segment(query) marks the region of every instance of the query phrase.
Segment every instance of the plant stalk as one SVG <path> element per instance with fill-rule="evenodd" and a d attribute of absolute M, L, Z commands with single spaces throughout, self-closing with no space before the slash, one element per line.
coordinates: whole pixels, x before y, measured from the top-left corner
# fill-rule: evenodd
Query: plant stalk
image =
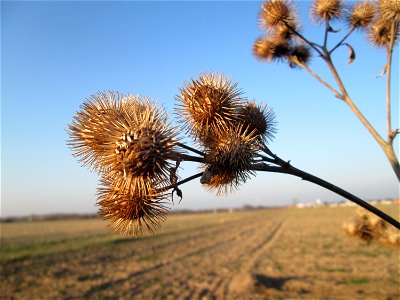
<path fill-rule="evenodd" d="M 306 172 L 301 170 L 294 167 L 290 163 L 282 161 L 280 158 L 277 162 L 280 166 L 272 166 L 264 164 L 258 164 L 254 165 L 253 170 L 256 171 L 261 171 L 282 173 L 292 175 L 313 183 L 331 191 L 355 203 L 381 218 L 398 229 L 400 229 L 400 223 L 390 216 L 373 206 L 363 200 L 348 192 L 324 180 Z"/>
<path fill-rule="evenodd" d="M 388 139 L 388 144 L 392 144 L 394 139 L 396 135 L 394 131 L 392 131 L 391 126 L 391 71 L 392 59 L 393 49 L 395 38 L 395 31 L 397 31 L 398 26 L 394 21 L 391 26 L 391 37 L 390 42 L 387 48 L 387 59 L 386 72 L 387 76 L 386 85 L 386 110 L 387 114 L 386 119 L 386 123 Z"/>
<path fill-rule="evenodd" d="M 324 58 L 342 93 L 343 99 L 348 105 L 353 112 L 367 129 L 382 148 L 390 163 L 397 177 L 398 181 L 400 181 L 400 166 L 397 157 L 394 152 L 392 144 L 388 144 L 380 135 L 376 130 L 369 122 L 354 103 L 349 96 L 345 87 L 331 59 L 329 55 L 328 57 Z"/>
<path fill-rule="evenodd" d="M 326 26 L 324 45 L 322 48 L 322 53 L 316 46 L 288 24 L 286 25 L 296 36 L 309 45 L 318 53 L 327 64 L 341 92 L 339 92 L 310 69 L 307 65 L 300 63 L 296 63 L 301 67 L 307 71 L 334 94 L 338 98 L 342 100 L 348 104 L 350 108 L 382 148 L 392 167 L 399 182 L 400 182 L 400 167 L 398 159 L 393 148 L 393 141 L 398 132 L 391 130 L 391 115 L 390 92 L 390 85 L 391 77 L 390 75 L 394 42 L 394 35 L 399 25 L 398 21 L 394 21 L 391 30 L 392 30 L 391 39 L 388 50 L 387 79 L 386 93 L 387 129 L 388 139 L 387 143 L 369 122 L 350 98 L 344 85 L 331 59 L 331 53 L 344 43 L 343 42 L 351 35 L 355 28 L 351 28 L 338 44 L 329 51 L 326 48 L 328 31 Z"/>
<path fill-rule="evenodd" d="M 333 53 L 336 49 L 342 45 L 343 45 L 343 43 L 352 33 L 355 29 L 355 27 L 352 27 L 347 34 L 343 37 L 341 41 L 329 51 L 329 54 Z"/>
<path fill-rule="evenodd" d="M 182 143 L 177 143 L 177 145 L 185 149 L 193 152 L 204 157 L 205 155 L 205 153 L 196 149 L 186 145 Z"/>
<path fill-rule="evenodd" d="M 176 153 L 175 155 L 178 160 L 187 161 L 202 163 L 204 162 L 204 158 L 200 157 L 193 156 L 185 154 L 180 153 Z"/>
<path fill-rule="evenodd" d="M 305 64 L 300 62 L 297 64 L 302 68 L 306 70 L 308 72 L 322 84 L 327 88 L 333 93 L 334 93 L 337 98 L 343 100 L 342 98 L 343 98 L 341 94 L 334 88 L 319 76 Z"/>
<path fill-rule="evenodd" d="M 160 190 L 163 191 L 169 190 L 169 189 L 178 187 L 178 186 L 183 184 L 200 177 L 203 175 L 203 172 L 202 172 L 195 174 L 176 183 L 165 187 Z"/>

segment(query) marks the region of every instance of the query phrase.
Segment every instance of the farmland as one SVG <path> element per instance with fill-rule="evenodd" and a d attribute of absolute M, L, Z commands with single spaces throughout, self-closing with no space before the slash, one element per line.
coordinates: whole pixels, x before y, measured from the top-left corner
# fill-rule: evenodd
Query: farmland
<path fill-rule="evenodd" d="M 1 299 L 85 298 L 186 299 L 354 299 L 399 299 L 399 251 L 362 243 L 345 235 L 340 226 L 356 212 L 354 207 L 322 208 L 300 209 L 271 209 L 213 213 L 171 214 L 156 235 L 147 235 L 137 239 L 123 238 L 113 233 L 101 219 L 85 219 L 6 223 L 1 224 Z M 397 217 L 400 207 L 392 205 L 381 208 Z"/>

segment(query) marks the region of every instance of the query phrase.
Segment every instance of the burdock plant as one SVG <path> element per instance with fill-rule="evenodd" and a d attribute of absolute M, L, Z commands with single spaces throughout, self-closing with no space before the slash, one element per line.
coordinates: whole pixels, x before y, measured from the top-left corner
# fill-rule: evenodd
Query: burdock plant
<path fill-rule="evenodd" d="M 165 218 L 168 209 L 167 205 L 174 194 L 182 198 L 182 193 L 179 186 L 198 177 L 205 187 L 220 194 L 234 191 L 258 172 L 275 172 L 293 175 L 321 186 L 338 194 L 358 204 L 399 229 L 400 223 L 364 201 L 332 184 L 296 168 L 272 152 L 268 144 L 273 138 L 276 132 L 275 114 L 269 106 L 262 106 L 253 101 L 248 101 L 236 84 L 222 74 L 210 73 L 201 75 L 184 84 L 177 96 L 176 114 L 182 127 L 194 140 L 196 147 L 184 144 L 177 134 L 181 131 L 170 124 L 164 111 L 147 98 L 108 92 L 100 92 L 84 102 L 69 126 L 69 145 L 81 163 L 99 174 L 101 178 L 98 193 L 99 212 L 116 230 L 125 235 L 140 235 L 146 230 L 153 232 Z M 200 172 L 180 181 L 177 172 L 181 161 L 199 162 Z M 298 61 L 305 60 L 302 47 L 298 45 Z"/>
<path fill-rule="evenodd" d="M 369 244 L 370 243 L 375 242 L 385 247 L 392 248 L 400 248 L 400 232 L 393 227 L 388 225 L 385 221 L 373 214 L 372 214 L 365 210 L 359 209 L 356 216 L 350 221 L 343 224 L 343 228 L 346 233 L 351 236 L 360 239 Z"/>
<path fill-rule="evenodd" d="M 353 112 L 374 138 L 382 149 L 390 163 L 399 181 L 400 181 L 400 165 L 393 146 L 394 139 L 400 133 L 400 128 L 393 129 L 391 119 L 391 81 L 393 50 L 399 38 L 400 0 L 380 0 L 359 2 L 348 4 L 341 0 L 314 0 L 311 6 L 310 17 L 315 24 L 324 27 L 324 33 L 321 44 L 307 38 L 301 31 L 301 26 L 296 6 L 291 0 L 268 0 L 262 4 L 259 16 L 259 25 L 266 33 L 255 41 L 253 48 L 254 55 L 262 61 L 271 62 L 285 62 L 292 68 L 297 67 L 305 70 L 332 92 L 335 97 L 346 104 Z M 364 31 L 371 45 L 385 50 L 386 58 L 386 63 L 380 77 L 386 76 L 386 138 L 380 134 L 357 107 L 349 93 L 335 65 L 333 56 L 336 51 L 343 47 L 347 47 L 350 53 L 348 63 L 353 63 L 356 58 L 355 48 L 346 40 L 356 31 Z M 326 65 L 333 76 L 333 84 L 312 70 L 309 64 L 312 57 L 319 57 Z M 340 30 L 333 28 L 333 21 L 342 23 L 347 31 L 342 34 Z M 329 43 L 333 35 L 339 35 L 339 41 L 330 46 Z"/>

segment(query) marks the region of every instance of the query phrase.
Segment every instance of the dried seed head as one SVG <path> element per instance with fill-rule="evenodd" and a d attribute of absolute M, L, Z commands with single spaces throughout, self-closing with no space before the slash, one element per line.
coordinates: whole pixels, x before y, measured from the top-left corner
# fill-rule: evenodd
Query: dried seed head
<path fill-rule="evenodd" d="M 311 51 L 309 47 L 305 45 L 301 44 L 302 45 L 295 45 L 291 50 L 289 57 L 289 64 L 292 68 L 296 66 L 300 63 L 301 64 L 307 65 L 309 63 L 311 56 Z"/>
<path fill-rule="evenodd" d="M 107 93 L 103 92 L 92 96 L 90 100 L 86 100 L 81 106 L 81 111 L 78 111 L 74 117 L 72 122 L 68 125 L 69 129 L 68 133 L 70 137 L 68 144 L 74 152 L 74 156 L 79 157 L 82 164 L 90 167 L 99 172 L 103 167 L 101 163 L 97 158 L 105 152 L 104 148 L 108 148 L 109 151 L 114 151 L 112 143 L 106 144 L 105 141 L 106 137 L 105 132 L 105 128 L 113 119 L 118 108 L 122 103 L 123 96 L 112 92 Z M 126 102 L 136 103 L 135 99 L 129 96 L 127 96 Z"/>
<path fill-rule="evenodd" d="M 146 231 L 153 232 L 160 226 L 160 222 L 165 220 L 167 209 L 164 205 L 165 195 L 158 192 L 156 188 L 148 181 L 144 181 L 140 179 L 136 180 L 130 180 L 126 181 L 123 178 L 118 180 L 103 178 L 101 182 L 103 186 L 98 189 L 98 205 L 101 206 L 99 213 L 106 219 L 110 220 L 109 226 L 113 226 L 115 230 L 124 235 L 130 235 L 137 236 L 141 235 Z"/>
<path fill-rule="evenodd" d="M 342 1 L 340 0 L 314 0 L 314 2 L 311 8 L 311 16 L 312 18 L 316 23 L 321 22 L 329 21 L 331 20 L 338 19 L 341 17 L 343 10 Z"/>
<path fill-rule="evenodd" d="M 397 229 L 387 223 L 382 219 L 375 215 L 363 209 L 359 209 L 357 212 L 357 216 L 350 222 L 343 224 L 343 228 L 348 235 L 358 238 L 364 241 L 369 243 L 375 241 L 381 244 L 382 246 L 392 248 L 400 248 L 400 235 Z"/>
<path fill-rule="evenodd" d="M 270 37 L 264 37 L 257 40 L 256 41 L 253 47 L 253 52 L 255 56 L 261 59 L 269 62 L 273 62 L 281 60 L 285 58 L 289 53 L 290 47 L 288 41 L 283 39 L 276 36 Z"/>
<path fill-rule="evenodd" d="M 366 28 L 373 20 L 376 13 L 376 8 L 374 4 L 370 2 L 359 2 L 354 5 L 351 12 L 350 13 L 346 18 L 348 23 L 351 27 L 358 28 Z"/>
<path fill-rule="evenodd" d="M 383 18 L 389 21 L 400 21 L 400 0 L 379 0 L 379 5 Z"/>
<path fill-rule="evenodd" d="M 351 236 L 358 238 L 368 243 L 369 243 L 376 238 L 376 234 L 368 221 L 369 220 L 365 217 L 360 217 L 354 221 L 347 223 L 346 222 L 343 226 L 344 231 Z"/>
<path fill-rule="evenodd" d="M 393 227 L 389 227 L 386 231 L 384 235 L 382 236 L 381 237 L 379 241 L 381 244 L 382 245 L 388 248 L 391 248 L 400 249 L 400 234 L 399 230 L 398 230 Z"/>
<path fill-rule="evenodd" d="M 197 141 L 201 142 L 203 145 L 207 145 L 210 139 L 213 139 L 213 131 L 222 126 L 227 126 L 236 121 L 238 115 L 237 110 L 243 101 L 241 97 L 242 93 L 237 87 L 237 83 L 233 83 L 224 76 L 216 73 L 200 74 L 198 79 L 185 84 L 185 87 L 180 89 L 181 94 L 175 97 L 180 103 L 176 111 L 181 120 L 184 125 Z"/>
<path fill-rule="evenodd" d="M 369 27 L 367 32 L 370 43 L 377 47 L 385 47 L 389 46 L 391 38 L 391 23 L 384 19 L 385 18 L 381 18 L 372 23 Z M 396 43 L 399 35 L 399 28 L 397 28 L 397 30 L 394 35 L 394 43 Z"/>
<path fill-rule="evenodd" d="M 253 173 L 251 168 L 256 150 L 256 136 L 253 132 L 249 132 L 243 129 L 243 124 L 235 128 L 221 128 L 218 132 L 218 138 L 215 142 L 214 147 L 210 148 L 206 160 L 206 172 L 209 172 L 210 176 L 207 182 L 202 181 L 212 190 L 217 190 L 218 195 L 228 192 L 228 189 L 233 190 L 239 187 L 240 184 L 245 182 Z"/>
<path fill-rule="evenodd" d="M 258 105 L 254 102 L 247 104 L 241 108 L 239 112 L 241 116 L 241 123 L 243 124 L 243 128 L 249 135 L 253 132 L 260 141 L 265 142 L 274 138 L 274 134 L 277 132 L 276 127 L 275 114 L 271 107 L 266 106 L 268 105 L 262 106 Z"/>
<path fill-rule="evenodd" d="M 297 28 L 297 17 L 295 13 L 295 5 L 289 0 L 268 0 L 262 4 L 260 13 L 259 18 L 260 26 L 265 29 L 275 31 L 278 27 L 290 25 L 292 27 Z"/>
<path fill-rule="evenodd" d="M 299 27 L 297 24 L 293 24 L 290 28 L 284 25 L 278 26 L 275 30 L 275 31 L 274 35 L 284 40 L 287 40 L 289 43 L 291 40 L 294 36 L 293 30 L 291 29 L 296 29 L 294 30 L 299 31 L 300 28 Z"/>
<path fill-rule="evenodd" d="M 117 169 L 125 175 L 143 176 L 141 177 L 154 178 L 161 180 L 169 176 L 169 172 L 171 165 L 167 160 L 174 159 L 177 153 L 176 148 L 178 141 L 176 137 L 177 131 L 172 129 L 166 124 L 166 120 L 164 115 L 154 107 L 150 111 L 150 107 L 138 115 L 135 121 L 136 127 L 130 126 L 128 130 L 120 136 L 116 143 L 116 150 L 118 161 Z"/>
<path fill-rule="evenodd" d="M 100 93 L 84 103 L 81 111 L 76 114 L 73 122 L 69 125 L 70 147 L 75 151 L 74 155 L 80 158 L 83 165 L 88 165 L 100 173 L 111 172 L 120 176 L 142 176 L 161 181 L 167 178 L 170 166 L 169 159 L 173 159 L 176 155 L 177 131 L 169 126 L 164 112 L 145 98 L 129 96 L 125 97 L 112 93 Z"/>

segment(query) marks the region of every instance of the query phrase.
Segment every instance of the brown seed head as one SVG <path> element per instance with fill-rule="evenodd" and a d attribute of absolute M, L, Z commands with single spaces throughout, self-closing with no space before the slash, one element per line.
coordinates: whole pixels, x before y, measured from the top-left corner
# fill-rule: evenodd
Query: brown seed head
<path fill-rule="evenodd" d="M 98 190 L 98 205 L 101 206 L 99 213 L 106 219 L 110 220 L 109 226 L 113 226 L 115 230 L 124 235 L 129 235 L 138 236 L 143 234 L 145 230 L 153 232 L 160 226 L 160 222 L 165 220 L 167 209 L 164 205 L 165 195 L 158 192 L 156 188 L 149 181 L 137 180 L 131 177 L 127 180 L 121 178 L 117 180 L 103 177 L 102 182 L 102 186 Z"/>
<path fill-rule="evenodd" d="M 139 115 L 134 115 L 135 118 L 134 123 L 137 127 L 131 126 L 127 127 L 130 128 L 124 132 L 116 142 L 116 151 L 118 162 L 117 169 L 125 175 L 141 176 L 147 178 L 151 178 L 159 180 L 163 180 L 169 176 L 169 171 L 171 166 L 168 160 L 175 158 L 177 153 L 176 148 L 178 141 L 176 137 L 177 131 L 169 127 L 166 123 L 166 117 L 156 108 L 150 106 Z"/>
<path fill-rule="evenodd" d="M 176 154 L 175 148 L 178 141 L 176 140 L 177 131 L 169 126 L 164 112 L 145 98 L 129 96 L 123 97 L 118 94 L 108 93 L 100 93 L 84 103 L 81 111 L 77 113 L 73 121 L 69 126 L 69 133 L 70 137 L 69 144 L 84 165 L 88 165 L 100 173 L 113 172 L 114 176 L 141 176 L 151 178 L 155 180 L 162 181 L 167 178 L 170 166 L 168 160 L 174 158 Z"/>
<path fill-rule="evenodd" d="M 217 190 L 218 195 L 228 192 L 229 187 L 232 190 L 236 189 L 241 183 L 246 181 L 253 173 L 251 167 L 256 149 L 256 136 L 253 131 L 249 133 L 245 130 L 243 130 L 243 125 L 240 125 L 235 128 L 222 128 L 218 130 L 218 138 L 215 142 L 214 147 L 210 148 L 207 154 L 206 161 L 206 172 L 209 172 L 210 176 L 208 181 L 204 182 L 212 190 Z"/>
<path fill-rule="evenodd" d="M 400 248 L 400 235 L 394 227 L 387 223 L 382 219 L 375 215 L 363 209 L 359 209 L 357 212 L 357 216 L 350 222 L 344 224 L 343 228 L 349 235 L 360 239 L 369 243 L 373 241 L 380 243 L 382 246 L 394 248 Z"/>
<path fill-rule="evenodd" d="M 344 231 L 351 236 L 358 238 L 366 242 L 370 243 L 375 237 L 375 235 L 371 227 L 366 218 L 360 218 L 356 220 L 355 221 L 346 223 L 343 226 Z"/>
<path fill-rule="evenodd" d="M 381 18 L 370 24 L 372 25 L 368 27 L 368 33 L 367 31 L 369 41 L 375 46 L 378 47 L 385 47 L 389 46 L 392 34 L 391 33 L 391 23 L 386 20 L 387 19 Z M 394 43 L 396 43 L 398 39 L 399 33 L 399 28 L 397 28 L 397 30 L 394 35 Z"/>
<path fill-rule="evenodd" d="M 260 26 L 265 29 L 275 31 L 278 27 L 290 25 L 292 27 L 297 28 L 297 17 L 295 13 L 295 5 L 289 0 L 268 0 L 262 4 L 260 13 L 259 18 Z"/>
<path fill-rule="evenodd" d="M 311 16 L 312 18 L 316 23 L 321 22 L 329 21 L 334 19 L 338 19 L 341 17 L 343 10 L 342 1 L 340 0 L 314 0 L 314 2 L 311 8 Z"/>
<path fill-rule="evenodd" d="M 309 62 L 311 58 L 311 52 L 309 47 L 305 45 L 301 44 L 299 45 L 295 45 L 292 49 L 289 56 L 289 65 L 292 67 L 296 67 L 299 63 L 307 65 Z"/>
<path fill-rule="evenodd" d="M 101 92 L 96 95 L 92 95 L 91 99 L 84 102 L 81 106 L 81 110 L 76 113 L 72 122 L 68 125 L 69 129 L 68 133 L 70 137 L 68 144 L 74 152 L 74 156 L 79 157 L 80 162 L 84 165 L 92 168 L 97 171 L 99 171 L 104 168 L 98 158 L 100 156 L 106 152 L 114 150 L 112 145 L 105 142 L 107 138 L 105 134 L 105 128 L 112 120 L 122 101 L 123 96 L 117 93 L 109 92 L 110 93 Z M 127 102 L 137 103 L 133 98 L 128 97 Z"/>
<path fill-rule="evenodd" d="M 274 35 L 284 40 L 287 40 L 289 43 L 291 40 L 294 36 L 294 34 L 292 29 L 294 29 L 298 32 L 300 28 L 299 27 L 296 23 L 291 26 L 292 30 L 288 27 L 284 25 L 278 26 L 275 30 Z"/>
<path fill-rule="evenodd" d="M 254 133 L 259 140 L 264 142 L 268 140 L 272 140 L 277 130 L 276 129 L 275 113 L 272 109 L 266 105 L 264 106 L 257 105 L 256 102 L 251 102 L 242 107 L 239 112 L 241 116 L 241 122 L 243 125 L 243 129 L 249 134 Z"/>
<path fill-rule="evenodd" d="M 346 18 L 347 19 L 347 23 L 352 27 L 357 28 L 366 28 L 373 20 L 376 13 L 376 8 L 374 4 L 370 2 L 359 2 L 354 5 L 350 13 Z"/>
<path fill-rule="evenodd" d="M 393 227 L 390 227 L 386 229 L 385 233 L 379 240 L 379 241 L 384 247 L 391 248 L 400 249 L 400 231 L 397 229 Z"/>
<path fill-rule="evenodd" d="M 213 130 L 223 126 L 228 126 L 237 120 L 238 115 L 237 111 L 243 101 L 242 92 L 237 87 L 237 83 L 233 83 L 224 76 L 216 73 L 200 74 L 198 79 L 185 84 L 185 87 L 180 89 L 181 94 L 175 97 L 181 104 L 177 107 L 176 111 L 183 124 L 194 137 L 198 141 L 207 147 L 210 139 L 212 140 L 214 135 Z"/>
<path fill-rule="evenodd" d="M 253 47 L 253 52 L 255 56 L 261 59 L 269 62 L 273 62 L 281 60 L 285 58 L 289 53 L 290 48 L 287 40 L 285 40 L 276 36 L 268 37 L 259 38 L 255 43 Z"/>
<path fill-rule="evenodd" d="M 383 18 L 389 21 L 395 21 L 399 22 L 400 20 L 400 0 L 379 0 L 379 5 Z"/>

